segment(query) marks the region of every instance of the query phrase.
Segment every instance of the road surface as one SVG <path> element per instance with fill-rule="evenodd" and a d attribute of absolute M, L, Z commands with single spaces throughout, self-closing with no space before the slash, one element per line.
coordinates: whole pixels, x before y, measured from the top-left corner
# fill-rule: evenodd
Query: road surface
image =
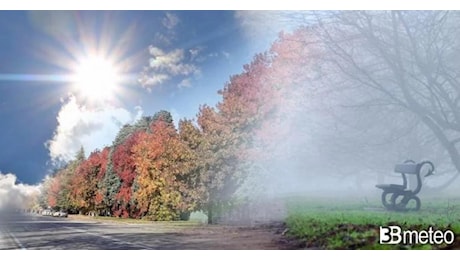
<path fill-rule="evenodd" d="M 191 250 L 214 249 L 281 249 L 278 239 L 281 237 L 279 227 L 257 227 L 259 228 L 220 226 L 194 226 L 171 223 L 159 223 L 134 224 L 95 220 L 96 219 L 60 218 L 14 212 L 16 213 L 4 213 L 0 215 L 0 249 L 7 250 L 26 249 L 33 250 L 130 250 L 187 249 Z"/>

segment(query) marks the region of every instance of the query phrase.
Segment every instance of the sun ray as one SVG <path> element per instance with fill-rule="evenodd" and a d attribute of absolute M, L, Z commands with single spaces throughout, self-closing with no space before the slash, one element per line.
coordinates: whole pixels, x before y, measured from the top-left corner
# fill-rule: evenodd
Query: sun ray
<path fill-rule="evenodd" d="M 45 82 L 71 82 L 73 76 L 69 75 L 49 74 L 0 74 L 0 81 L 24 81 Z"/>
<path fill-rule="evenodd" d="M 33 51 L 40 59 L 44 60 L 57 67 L 60 73 L 56 74 L 0 74 L 0 81 L 28 81 L 63 82 L 62 86 L 68 88 L 69 94 L 73 95 L 85 102 L 96 103 L 103 101 L 118 103 L 133 96 L 126 93 L 133 90 L 132 86 L 137 83 L 137 74 L 132 71 L 139 71 L 139 51 L 133 54 L 132 42 L 136 37 L 136 28 L 135 23 L 127 24 L 120 24 L 117 16 L 110 13 L 103 12 L 96 18 L 90 18 L 85 11 L 68 11 L 70 12 L 33 13 L 34 24 L 45 33 L 49 35 L 51 40 L 58 42 L 58 45 L 47 42 L 37 46 Z"/>

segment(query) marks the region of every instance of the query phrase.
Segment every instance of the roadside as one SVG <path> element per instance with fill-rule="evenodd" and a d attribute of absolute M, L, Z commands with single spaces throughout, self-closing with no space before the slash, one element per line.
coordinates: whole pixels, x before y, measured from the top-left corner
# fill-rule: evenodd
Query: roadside
<path fill-rule="evenodd" d="M 290 249 L 298 248 L 289 241 L 284 238 L 286 228 L 283 222 L 275 222 L 267 224 L 251 226 L 206 225 L 199 222 L 187 221 L 158 222 L 130 219 L 123 219 L 104 217 L 91 217 L 79 215 L 69 215 L 69 220 L 115 225 L 142 226 L 143 232 L 165 236 L 181 237 L 181 245 L 185 248 L 189 248 L 192 244 L 194 249 L 217 249 L 240 250 L 267 250 Z"/>

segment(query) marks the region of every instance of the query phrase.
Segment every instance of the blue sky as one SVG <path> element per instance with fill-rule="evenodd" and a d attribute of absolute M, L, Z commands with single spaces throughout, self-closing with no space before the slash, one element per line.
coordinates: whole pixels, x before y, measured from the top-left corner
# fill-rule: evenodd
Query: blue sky
<path fill-rule="evenodd" d="M 121 124 L 133 122 L 142 115 L 151 115 L 161 109 L 170 111 L 176 121 L 181 118 L 194 118 L 200 104 L 213 105 L 221 99 L 216 92 L 222 88 L 231 75 L 241 72 L 243 65 L 251 60 L 252 56 L 257 52 L 266 50 L 280 28 L 267 13 L 256 12 L 208 11 L 71 11 L 67 12 L 51 11 L 1 11 L 0 18 L 0 172 L 15 174 L 20 182 L 31 184 L 39 182 L 49 173 L 54 159 L 70 159 L 81 144 L 88 152 L 106 145 L 110 145 Z M 92 56 L 96 53 L 111 60 L 120 75 L 126 76 L 109 99 L 90 99 L 66 78 L 75 74 L 75 66 L 85 57 Z M 141 77 L 146 84 L 139 84 Z"/>

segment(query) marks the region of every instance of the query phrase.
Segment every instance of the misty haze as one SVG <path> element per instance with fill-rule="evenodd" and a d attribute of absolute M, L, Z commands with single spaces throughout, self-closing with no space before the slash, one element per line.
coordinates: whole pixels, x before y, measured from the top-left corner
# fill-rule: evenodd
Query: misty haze
<path fill-rule="evenodd" d="M 460 168 L 460 11 L 118 11 L 39 11 L 17 12 L 1 11 L 0 31 L 8 40 L 0 43 L 0 55 L 13 61 L 10 67 L 0 67 L 0 112 L 2 116 L 0 165 L 0 249 L 300 249 L 460 249 L 460 198 L 458 193 Z M 394 225 L 409 230 L 426 230 L 429 226 L 441 231 L 449 230 L 457 234 L 452 243 L 386 245 L 379 242 L 379 227 Z M 19 29 L 8 29 L 12 19 Z M 37 44 L 30 45 L 28 36 Z"/>

